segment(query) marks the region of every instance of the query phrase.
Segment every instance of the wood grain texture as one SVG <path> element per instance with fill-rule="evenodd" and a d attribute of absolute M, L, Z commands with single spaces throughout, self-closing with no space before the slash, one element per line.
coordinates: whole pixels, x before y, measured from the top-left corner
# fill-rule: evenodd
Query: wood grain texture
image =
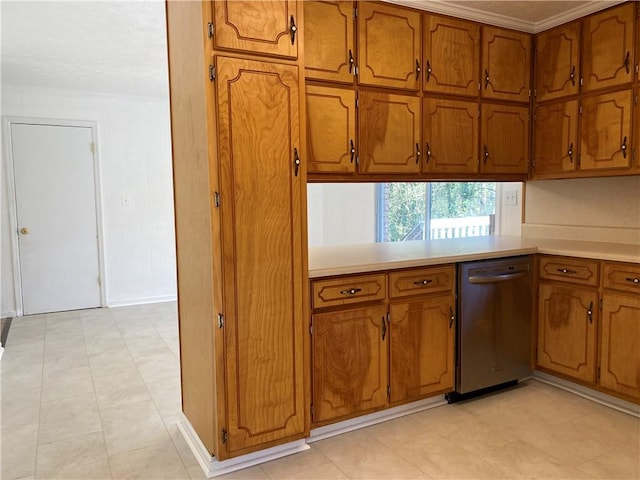
<path fill-rule="evenodd" d="M 219 149 L 221 172 L 221 214 L 223 223 L 226 360 L 228 395 L 228 448 L 230 452 L 288 437 L 302 436 L 304 428 L 303 317 L 301 220 L 302 190 L 300 175 L 295 175 L 293 148 L 299 148 L 299 88 L 298 67 L 265 62 L 216 57 L 217 68 Z"/>
<path fill-rule="evenodd" d="M 321 86 L 306 85 L 306 96 L 307 115 L 306 120 L 308 153 L 308 172 L 332 172 L 355 173 L 356 169 L 357 142 L 356 131 L 356 96 L 355 91 Z"/>
<path fill-rule="evenodd" d="M 596 329 L 598 314 L 598 290 L 570 285 L 564 286 L 541 283 L 539 287 L 537 365 L 586 382 L 595 382 L 596 355 Z M 588 312 L 590 308 L 592 313 L 592 321 L 589 320 Z"/>
<path fill-rule="evenodd" d="M 480 28 L 479 24 L 437 15 L 425 14 L 423 20 L 424 25 L 423 36 L 423 65 L 424 91 L 462 95 L 477 96 L 480 79 L 479 74 L 480 52 Z"/>
<path fill-rule="evenodd" d="M 628 2 L 620 6 L 607 10 L 599 14 L 589 16 L 583 21 L 582 48 L 583 92 L 624 84 L 633 81 L 635 64 L 634 59 L 634 2 Z M 628 68 L 624 66 L 627 55 L 629 55 Z"/>
<path fill-rule="evenodd" d="M 406 95 L 401 95 L 361 91 L 360 96 L 359 121 L 360 157 L 359 172 L 380 174 L 391 173 L 419 173 L 421 157 L 418 152 L 422 153 L 421 138 L 421 107 L 419 98 Z"/>
<path fill-rule="evenodd" d="M 440 297 L 433 297 L 409 302 L 390 305 L 390 371 L 391 401 L 396 402 L 419 398 L 433 393 L 452 390 L 454 382 L 455 328 L 451 319 L 456 304 L 453 294 Z"/>
<path fill-rule="evenodd" d="M 411 296 L 453 291 L 455 284 L 455 268 L 452 264 L 434 267 L 396 271 L 389 272 L 389 294 L 390 298 L 402 298 Z"/>
<path fill-rule="evenodd" d="M 583 111 L 581 120 L 580 139 L 580 170 L 590 170 L 628 168 L 631 163 L 631 142 L 632 90 L 624 90 L 619 92 L 584 98 L 582 102 Z"/>
<path fill-rule="evenodd" d="M 353 1 L 328 1 L 308 0 L 303 2 L 304 7 L 305 47 L 305 77 L 313 79 L 353 84 L 356 63 L 355 36 L 355 21 L 353 13 Z M 349 61 L 353 57 L 353 62 Z"/>
<path fill-rule="evenodd" d="M 529 101 L 531 59 L 531 35 L 524 33 L 482 25 L 482 64 L 481 69 L 482 97 L 489 98 L 525 102 Z M 488 73 L 489 81 L 485 80 Z"/>
<path fill-rule="evenodd" d="M 414 90 L 419 90 L 421 83 L 421 72 L 416 72 L 416 62 L 420 65 L 421 57 L 421 16 L 419 12 L 396 6 L 364 1 L 358 3 L 358 57 L 359 71 L 358 80 L 359 84 Z"/>
<path fill-rule="evenodd" d="M 478 171 L 479 106 L 477 102 L 424 98 L 423 103 L 424 133 L 423 172 L 436 173 L 474 173 Z"/>
<path fill-rule="evenodd" d="M 640 339 L 640 295 L 619 295 L 606 293 L 603 298 L 600 351 L 600 385 L 605 388 L 628 395 L 634 398 L 640 403 Z"/>
<path fill-rule="evenodd" d="M 621 263 L 607 263 L 609 262 L 603 264 L 603 288 L 608 289 L 617 290 L 622 292 L 626 292 L 640 295 L 640 265 L 627 264 Z"/>
<path fill-rule="evenodd" d="M 595 260 L 582 259 L 578 258 L 550 256 L 542 256 L 540 259 L 540 265 L 539 276 L 544 279 L 575 283 L 585 285 L 594 286 L 598 286 L 599 280 L 599 262 Z"/>
<path fill-rule="evenodd" d="M 387 401 L 388 363 L 387 340 L 382 338 L 383 325 L 386 321 L 386 305 L 356 310 L 348 310 L 325 314 L 317 314 L 313 316 L 313 390 L 314 422 L 321 422 L 346 416 L 358 412 L 364 412 L 383 407 Z"/>
<path fill-rule="evenodd" d="M 354 276 L 347 276 L 333 279 L 319 280 L 312 282 L 313 302 L 313 308 L 315 309 L 334 306 L 347 305 L 364 302 L 386 300 L 386 277 L 384 273 L 379 274 Z"/>
<path fill-rule="evenodd" d="M 577 170 L 578 160 L 578 100 L 571 100 L 566 102 L 537 105 L 535 112 L 534 161 L 535 175 L 540 175 L 571 172 Z"/>
<path fill-rule="evenodd" d="M 292 43 L 290 33 L 290 23 L 292 16 L 297 28 L 300 28 L 298 10 L 300 3 L 293 0 L 250 0 L 246 1 L 238 0 L 218 0 L 213 2 L 215 34 L 214 32 L 215 49 L 226 49 L 239 50 L 256 54 L 273 55 L 294 58 L 298 56 L 298 38 Z"/>
<path fill-rule="evenodd" d="M 536 89 L 536 101 L 540 102 L 578 93 L 580 80 L 580 43 L 581 23 L 577 21 L 540 33 L 536 37 L 535 67 Z"/>
<path fill-rule="evenodd" d="M 500 173 L 523 174 L 528 172 L 529 164 L 529 108 L 510 105 L 501 105 L 484 103 L 481 108 L 481 163 L 480 172 L 485 173 Z"/>

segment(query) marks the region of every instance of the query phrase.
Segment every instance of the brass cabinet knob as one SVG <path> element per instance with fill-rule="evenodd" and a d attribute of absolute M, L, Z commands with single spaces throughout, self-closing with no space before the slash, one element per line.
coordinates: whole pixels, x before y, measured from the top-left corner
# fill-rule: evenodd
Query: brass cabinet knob
<path fill-rule="evenodd" d="M 23 235 L 25 235 L 29 234 L 29 229 L 25 227 L 24 227 L 20 229 L 20 233 Z"/>

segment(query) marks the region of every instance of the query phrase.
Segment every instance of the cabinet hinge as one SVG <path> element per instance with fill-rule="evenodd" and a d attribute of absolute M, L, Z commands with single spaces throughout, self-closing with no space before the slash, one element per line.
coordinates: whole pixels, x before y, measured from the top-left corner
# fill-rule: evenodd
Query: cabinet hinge
<path fill-rule="evenodd" d="M 391 387 L 389 383 L 387 386 L 387 394 L 388 398 L 390 398 L 391 392 Z"/>
<path fill-rule="evenodd" d="M 531 89 L 529 89 L 528 92 L 528 96 L 531 97 Z"/>
<path fill-rule="evenodd" d="M 309 329 L 309 334 L 312 335 L 313 335 L 313 326 L 314 325 L 310 324 Z"/>
<path fill-rule="evenodd" d="M 390 323 L 390 314 L 391 313 L 387 312 L 386 317 L 387 323 Z"/>
<path fill-rule="evenodd" d="M 579 114 L 582 115 L 583 113 L 583 108 L 581 104 L 579 107 Z"/>
<path fill-rule="evenodd" d="M 478 91 L 482 90 L 481 89 L 481 84 L 482 83 L 478 82 Z"/>
<path fill-rule="evenodd" d="M 603 301 L 602 297 L 599 301 L 599 309 L 602 313 L 603 307 Z"/>
<path fill-rule="evenodd" d="M 534 92 L 533 90 L 534 94 L 534 97 L 537 97 L 537 89 L 534 88 Z"/>
<path fill-rule="evenodd" d="M 353 10 L 353 17 L 356 18 L 357 18 L 358 14 L 358 10 L 357 7 L 354 7 Z"/>
<path fill-rule="evenodd" d="M 360 67 L 356 66 L 354 68 L 354 76 L 358 76 L 359 72 L 359 68 Z"/>
<path fill-rule="evenodd" d="M 597 370 L 597 376 L 596 381 L 599 382 L 601 377 L 601 367 L 598 367 Z"/>
<path fill-rule="evenodd" d="M 583 77 L 580 77 L 580 83 L 579 81 L 580 86 L 583 86 Z"/>
<path fill-rule="evenodd" d="M 214 25 L 212 22 L 208 22 L 207 26 L 208 38 L 212 38 L 214 35 Z"/>
<path fill-rule="evenodd" d="M 222 313 L 218 313 L 220 314 L 217 314 L 217 324 L 219 329 L 222 329 L 224 326 L 224 316 Z"/>
<path fill-rule="evenodd" d="M 221 440 L 223 444 L 227 444 L 226 443 L 228 439 L 228 434 L 226 430 L 227 429 L 222 429 Z"/>
<path fill-rule="evenodd" d="M 210 81 L 214 81 L 216 77 L 216 72 L 215 67 L 214 65 L 210 65 L 209 68 L 209 77 Z"/>
<path fill-rule="evenodd" d="M 636 64 L 635 67 L 635 72 L 637 75 L 640 71 L 640 65 L 638 64 Z M 639 11 L 640 13 L 640 10 Z"/>
<path fill-rule="evenodd" d="M 90 149 L 92 153 L 95 153 L 95 143 L 91 143 L 90 145 Z"/>
<path fill-rule="evenodd" d="M 634 96 L 634 104 L 637 104 L 638 102 L 638 96 L 636 93 Z"/>
<path fill-rule="evenodd" d="M 314 418 L 315 411 L 314 406 L 315 405 L 311 404 L 310 410 L 311 416 L 312 421 Z"/>
<path fill-rule="evenodd" d="M 359 108 L 360 105 L 359 98 L 360 97 L 356 96 L 355 104 L 356 108 Z"/>
<path fill-rule="evenodd" d="M 218 191 L 214 192 L 214 206 L 217 208 L 221 207 L 220 206 L 220 195 Z"/>
<path fill-rule="evenodd" d="M 359 164 L 359 156 L 356 156 L 355 159 L 355 163 L 357 167 Z"/>
<path fill-rule="evenodd" d="M 636 150 L 634 149 L 632 149 L 632 160 L 635 161 L 636 159 Z"/>

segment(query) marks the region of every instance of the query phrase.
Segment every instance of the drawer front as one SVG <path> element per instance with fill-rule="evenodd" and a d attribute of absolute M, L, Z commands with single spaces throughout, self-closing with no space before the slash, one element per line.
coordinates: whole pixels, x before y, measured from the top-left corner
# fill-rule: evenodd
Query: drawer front
<path fill-rule="evenodd" d="M 605 288 L 640 294 L 640 265 L 605 263 L 603 266 L 603 287 Z"/>
<path fill-rule="evenodd" d="M 326 307 L 344 305 L 386 299 L 386 278 L 385 274 L 377 274 L 373 275 L 347 277 L 325 280 L 320 280 L 312 282 L 313 307 L 314 309 Z"/>
<path fill-rule="evenodd" d="M 453 266 L 449 265 L 445 266 L 407 270 L 389 273 L 389 292 L 391 298 L 399 298 L 423 294 L 451 291 L 454 287 L 455 270 Z"/>
<path fill-rule="evenodd" d="M 596 261 L 565 257 L 560 257 L 546 256 L 541 258 L 540 265 L 540 278 L 546 279 L 563 281 L 593 286 L 598 286 L 599 281 L 598 270 L 599 263 Z"/>

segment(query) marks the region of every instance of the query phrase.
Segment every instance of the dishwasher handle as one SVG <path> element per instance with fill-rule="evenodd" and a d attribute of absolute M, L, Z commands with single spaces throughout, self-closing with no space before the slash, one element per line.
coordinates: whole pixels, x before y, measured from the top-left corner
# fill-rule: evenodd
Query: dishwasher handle
<path fill-rule="evenodd" d="M 521 272 L 503 274 L 486 276 L 479 275 L 475 276 L 468 276 L 468 282 L 472 284 L 480 284 L 501 282 L 506 281 L 518 279 L 528 276 L 529 271 L 519 271 Z"/>

